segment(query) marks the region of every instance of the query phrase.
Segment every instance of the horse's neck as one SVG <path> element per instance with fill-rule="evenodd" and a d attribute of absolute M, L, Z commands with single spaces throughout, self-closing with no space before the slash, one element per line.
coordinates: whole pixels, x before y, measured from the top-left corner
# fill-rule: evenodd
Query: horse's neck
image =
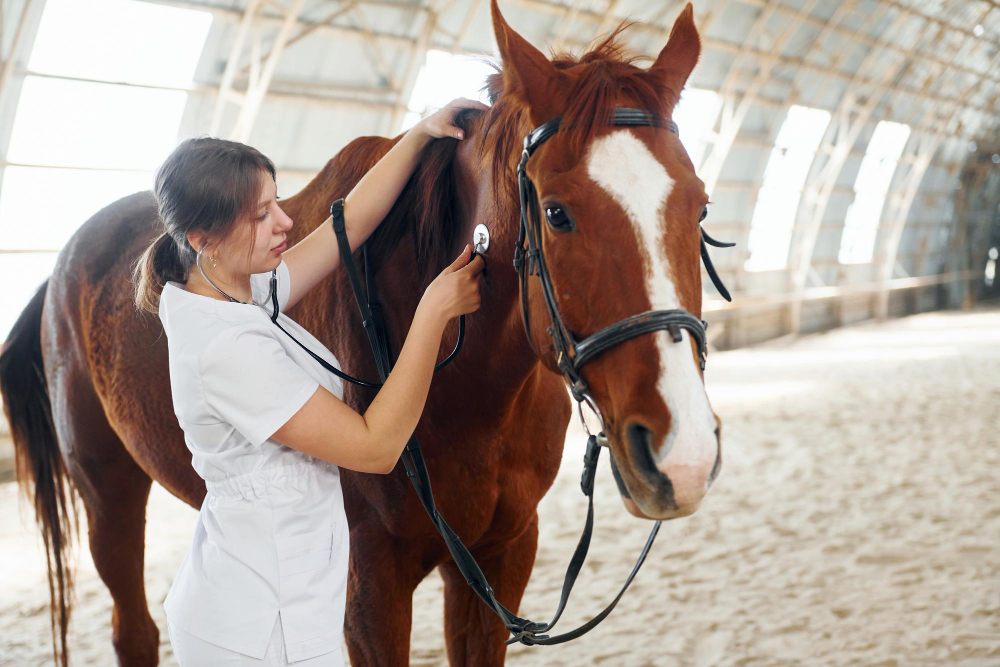
<path fill-rule="evenodd" d="M 521 313 L 519 278 L 513 266 L 514 248 L 518 237 L 520 205 L 517 196 L 516 172 L 513 166 L 503 174 L 504 182 L 494 187 L 491 159 L 482 157 L 480 148 L 482 125 L 471 130 L 452 159 L 456 183 L 453 220 L 461 221 L 453 257 L 468 243 L 473 243 L 473 231 L 478 224 L 485 224 L 490 233 L 486 275 L 480 280 L 482 301 L 480 309 L 468 317 L 466 339 L 455 363 L 475 363 L 480 375 L 520 386 L 540 362 L 526 339 Z M 360 327 L 352 297 L 345 301 L 343 293 L 334 293 L 336 289 L 332 280 L 305 297 L 295 316 L 329 345 L 333 343 L 333 322 L 329 311 L 343 309 L 348 322 Z M 403 331 L 408 327 L 402 323 L 411 315 L 422 295 L 419 282 L 400 278 L 402 274 L 412 275 L 411 259 L 404 248 L 395 248 L 387 259 L 389 264 L 378 270 L 379 293 L 386 297 L 389 284 L 395 293 L 392 299 L 401 310 L 390 317 L 398 317 Z M 351 292 L 345 280 L 341 286 Z"/>
<path fill-rule="evenodd" d="M 513 167 L 503 175 L 503 182 L 494 185 L 491 159 L 482 157 L 479 147 L 479 130 L 465 138 L 455 157 L 456 183 L 455 220 L 464 220 L 457 250 L 473 241 L 473 232 L 478 224 L 486 225 L 490 234 L 490 245 L 484 256 L 487 262 L 486 274 L 481 281 L 482 307 L 471 317 L 480 322 L 470 326 L 470 334 L 483 336 L 481 341 L 468 340 L 476 347 L 481 344 L 482 361 L 498 365 L 498 377 L 510 378 L 512 382 L 519 382 L 538 365 L 538 359 L 527 340 L 521 315 L 519 278 L 513 266 L 514 249 L 518 238 L 520 206 L 517 196 L 516 172 Z"/>

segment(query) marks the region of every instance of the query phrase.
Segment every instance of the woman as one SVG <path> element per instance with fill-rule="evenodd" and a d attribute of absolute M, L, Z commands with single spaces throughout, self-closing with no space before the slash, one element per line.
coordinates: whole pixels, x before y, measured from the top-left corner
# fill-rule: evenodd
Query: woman
<path fill-rule="evenodd" d="M 268 319 L 270 272 L 276 268 L 278 308 L 284 312 L 337 267 L 340 255 L 332 224 L 324 223 L 286 253 L 286 233 L 294 223 L 278 206 L 273 163 L 254 149 L 235 142 L 201 136 L 181 143 L 156 172 L 155 195 L 166 231 L 150 245 L 135 267 L 136 306 L 159 315 L 168 339 L 170 381 L 174 407 L 196 470 L 208 487 L 191 546 L 165 600 L 170 641 L 181 666 L 295 664 L 300 667 L 341 665 L 349 542 L 338 467 L 373 473 L 389 473 L 417 424 L 424 405 L 445 325 L 452 318 L 478 309 L 481 256 L 469 262 L 470 246 L 426 288 L 394 369 L 363 416 L 343 403 L 343 381 L 325 369 Z M 460 99 L 415 125 L 360 181 L 344 200 L 346 229 L 352 249 L 364 242 L 388 212 L 415 168 L 422 146 L 436 137 L 464 138 L 451 121 L 460 108 L 487 108 L 478 102 Z M 339 368 L 337 360 L 319 341 L 282 313 L 277 323 L 328 363 Z"/>

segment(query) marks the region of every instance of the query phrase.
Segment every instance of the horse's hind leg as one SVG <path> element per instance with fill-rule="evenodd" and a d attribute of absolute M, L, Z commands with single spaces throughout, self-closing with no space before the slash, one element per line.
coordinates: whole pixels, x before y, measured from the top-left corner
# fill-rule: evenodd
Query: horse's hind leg
<path fill-rule="evenodd" d="M 505 641 L 511 636 L 494 611 L 487 606 L 469 586 L 454 562 L 449 560 L 439 567 L 445 584 L 445 634 L 450 665 L 454 667 L 503 665 L 506 653 Z M 486 548 L 475 548 L 471 550 L 499 601 L 516 614 L 531 572 L 536 552 L 538 532 L 537 513 L 529 525 L 517 536 Z"/>
<path fill-rule="evenodd" d="M 97 508 L 87 504 L 90 549 L 97 570 L 109 590 L 114 602 L 112 618 L 113 642 L 121 667 L 156 665 L 158 661 L 159 631 L 149 613 L 144 584 L 144 538 L 146 506 L 152 480 L 130 459 L 127 465 L 114 466 L 114 471 L 105 471 L 108 475 Z"/>
<path fill-rule="evenodd" d="M 112 618 L 113 642 L 120 663 L 123 667 L 156 665 L 158 661 L 159 632 L 148 611 L 143 577 L 145 513 L 152 480 L 133 459 L 117 435 L 111 428 L 94 396 L 95 409 L 84 409 L 92 394 L 77 386 L 72 405 L 64 404 L 57 412 L 57 428 L 70 473 L 83 500 L 88 520 L 90 549 L 96 569 L 109 590 L 114 602 Z M 62 392 L 53 392 L 53 397 L 68 396 Z"/>

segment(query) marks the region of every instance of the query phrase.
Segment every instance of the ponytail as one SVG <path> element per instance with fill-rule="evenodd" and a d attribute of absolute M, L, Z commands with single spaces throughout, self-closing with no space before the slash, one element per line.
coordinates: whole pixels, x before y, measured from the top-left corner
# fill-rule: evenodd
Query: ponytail
<path fill-rule="evenodd" d="M 181 257 L 182 252 L 174 239 L 167 232 L 163 232 L 146 248 L 133 268 L 132 277 L 134 288 L 134 303 L 139 310 L 154 314 L 158 313 L 160 295 L 164 286 L 167 281 L 186 281 L 187 271 L 186 264 Z"/>
<path fill-rule="evenodd" d="M 238 142 L 205 136 L 183 140 L 157 170 L 154 178 L 153 191 L 162 232 L 145 250 L 132 269 L 135 307 L 141 311 L 158 315 L 160 294 L 167 281 L 186 282 L 188 274 L 196 259 L 196 254 L 187 237 L 190 231 L 200 231 L 209 239 L 221 239 L 237 226 L 249 222 L 250 252 L 253 248 L 254 219 L 265 178 L 276 179 L 273 162 L 254 148 Z"/>

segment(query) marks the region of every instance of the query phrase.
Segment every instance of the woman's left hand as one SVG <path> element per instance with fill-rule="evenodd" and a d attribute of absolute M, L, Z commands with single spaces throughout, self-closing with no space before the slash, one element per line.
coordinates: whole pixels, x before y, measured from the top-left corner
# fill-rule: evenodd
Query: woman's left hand
<path fill-rule="evenodd" d="M 453 124 L 454 117 L 459 111 L 470 108 L 484 111 L 489 109 L 490 107 L 478 101 L 465 98 L 457 98 L 444 107 L 416 123 L 415 128 L 429 138 L 453 138 L 461 140 L 465 137 L 462 130 Z"/>

